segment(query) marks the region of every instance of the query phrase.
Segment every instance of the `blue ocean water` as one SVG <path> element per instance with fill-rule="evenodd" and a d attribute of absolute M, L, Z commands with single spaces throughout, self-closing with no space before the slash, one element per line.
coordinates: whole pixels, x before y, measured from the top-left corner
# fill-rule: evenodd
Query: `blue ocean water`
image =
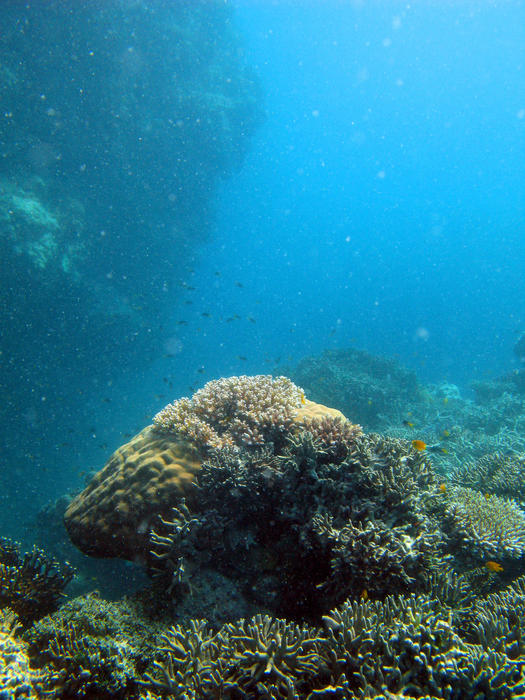
<path fill-rule="evenodd" d="M 8 311 L 17 323 L 22 319 L 27 335 L 12 335 L 13 347 L 27 342 L 27 360 L 16 365 L 4 383 L 6 412 L 3 523 L 5 533 L 23 537 L 22 525 L 47 501 L 81 485 L 84 472 L 101 467 L 113 449 L 146 424 L 167 401 L 190 393 L 213 377 L 278 371 L 324 349 L 354 347 L 397 359 L 425 381 L 458 383 L 467 394 L 471 380 L 500 375 L 518 366 L 511 347 L 525 327 L 524 143 L 525 83 L 523 76 L 525 9 L 523 2 L 239 2 L 229 4 L 241 47 L 234 52 L 257 78 L 264 111 L 237 166 L 217 164 L 217 179 L 203 180 L 201 196 L 186 203 L 193 216 L 208 193 L 197 230 L 177 262 L 157 275 L 157 260 L 178 246 L 169 209 L 151 204 L 160 191 L 171 202 L 170 152 L 144 147 L 139 136 L 122 145 L 123 172 L 163 173 L 156 192 L 128 187 L 125 175 L 113 192 L 106 191 L 102 174 L 113 167 L 108 142 L 90 143 L 87 135 L 102 105 L 86 97 L 86 118 L 79 119 L 67 164 L 58 143 L 61 122 L 53 104 L 45 113 L 56 120 L 54 139 L 43 140 L 29 154 L 20 149 L 19 166 L 30 164 L 44 181 L 73 162 L 71 186 L 83 191 L 98 238 L 90 266 L 97 303 L 142 315 L 135 335 L 148 335 L 147 347 L 137 349 L 132 331 L 126 341 L 133 364 L 112 350 L 115 338 L 110 329 L 87 338 L 85 314 L 73 291 L 56 310 L 57 327 L 39 324 L 45 306 L 11 304 Z M 142 71 L 153 81 L 166 61 L 153 31 L 141 35 L 136 3 L 116 3 L 130 19 L 122 24 L 122 90 L 139 95 Z M 162 131 L 155 112 L 163 109 L 162 86 L 153 84 L 155 97 L 144 103 L 140 116 L 145 135 Z M 92 46 L 91 23 L 74 49 L 104 63 L 104 51 Z M 12 4 L 10 11 L 22 25 L 27 10 Z M 73 319 L 79 340 L 63 345 Z M 170 3 L 145 3 L 160 16 Z M 231 126 L 231 140 L 242 134 L 243 122 Z M 36 56 L 41 47 L 28 45 L 25 59 Z M 82 183 L 85 172 L 92 174 L 89 188 Z M 71 380 L 64 365 L 79 370 Z M 139 218 L 131 210 L 142 200 Z M 148 225 L 155 234 L 143 242 Z M 111 19 L 109 9 L 97 21 Z M 200 66 L 198 57 L 187 75 Z"/>
<path fill-rule="evenodd" d="M 236 336 L 218 322 L 198 346 L 208 375 L 260 369 L 265 357 L 295 358 L 331 347 L 355 346 L 398 358 L 428 381 L 447 379 L 466 386 L 474 378 L 488 376 L 513 366 L 511 347 L 524 324 L 525 280 L 523 105 L 525 96 L 522 69 L 524 9 L 522 3 L 478 3 L 240 2 L 237 12 L 248 54 L 263 82 L 267 118 L 239 175 L 223 185 L 214 240 L 202 253 L 196 281 L 202 304 L 217 314 L 229 304 L 257 318 L 257 327 L 237 328 Z M 240 279 L 245 288 L 226 287 L 212 275 L 217 268 L 226 279 Z M 233 360 L 238 353 L 248 358 L 245 364 Z"/>

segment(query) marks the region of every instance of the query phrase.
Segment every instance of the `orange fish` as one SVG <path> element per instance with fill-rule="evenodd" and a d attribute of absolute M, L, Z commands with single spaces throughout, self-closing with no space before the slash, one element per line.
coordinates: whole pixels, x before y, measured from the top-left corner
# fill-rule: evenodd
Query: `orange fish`
<path fill-rule="evenodd" d="M 501 564 L 497 562 L 489 560 L 490 561 L 485 562 L 485 565 L 488 570 L 493 573 L 498 573 L 503 571 L 503 568 Z"/>
<path fill-rule="evenodd" d="M 412 441 L 412 447 L 416 450 L 420 451 L 424 451 L 425 450 L 427 446 L 425 442 L 421 440 L 417 439 L 416 439 Z"/>
<path fill-rule="evenodd" d="M 442 493 L 446 493 L 447 489 L 446 483 L 442 483 L 439 485 L 439 489 Z"/>
<path fill-rule="evenodd" d="M 363 589 L 360 595 L 360 598 L 364 601 L 366 601 L 368 598 L 368 592 L 366 588 L 364 589 Z"/>

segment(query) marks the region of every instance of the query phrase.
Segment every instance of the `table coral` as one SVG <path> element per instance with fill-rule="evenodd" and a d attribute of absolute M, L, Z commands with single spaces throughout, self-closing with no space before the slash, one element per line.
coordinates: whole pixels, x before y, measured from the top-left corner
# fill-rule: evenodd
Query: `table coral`
<path fill-rule="evenodd" d="M 469 488 L 455 487 L 450 490 L 446 504 L 445 526 L 458 547 L 467 551 L 472 557 L 478 557 L 478 561 L 488 560 L 492 557 L 520 559 L 525 552 L 525 514 L 514 501 L 493 495 L 488 497 L 482 493 Z"/>

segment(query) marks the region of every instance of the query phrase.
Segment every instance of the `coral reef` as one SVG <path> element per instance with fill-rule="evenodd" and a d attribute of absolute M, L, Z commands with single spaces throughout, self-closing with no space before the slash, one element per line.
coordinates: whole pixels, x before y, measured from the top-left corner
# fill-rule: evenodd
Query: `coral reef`
<path fill-rule="evenodd" d="M 268 375 L 232 377 L 211 381 L 195 393 L 191 399 L 182 398 L 168 405 L 154 417 L 154 425 L 163 431 L 176 434 L 204 449 L 237 446 L 241 447 L 264 444 L 289 431 L 294 415 L 305 400 L 304 392 L 285 377 L 274 378 Z"/>
<path fill-rule="evenodd" d="M 521 697 L 525 691 L 525 656 L 521 629 L 525 628 L 525 587 L 521 578 L 500 592 L 479 599 L 466 595 L 464 580 L 449 573 L 434 576 L 428 594 L 391 595 L 382 600 L 348 600 L 325 614 L 319 626 L 260 614 L 215 626 L 200 618 L 173 625 L 167 619 L 154 621 L 140 602 L 129 600 L 109 603 L 92 594 L 72 601 L 25 632 L 24 639 L 16 639 L 9 628 L 11 653 L 16 653 L 21 665 L 9 668 L 10 677 L 23 678 L 28 698 L 30 689 L 38 688 L 38 697 L 96 697 L 105 700 L 172 697 L 177 698 L 260 698 L 310 700 L 317 698 L 421 698 L 451 700 L 487 698 L 505 700 Z"/>
<path fill-rule="evenodd" d="M 391 359 L 372 356 L 366 352 L 354 349 L 328 350 L 320 356 L 305 358 L 289 374 L 293 380 L 304 387 L 305 391 L 313 400 L 332 405 L 338 405 L 345 415 L 351 416 L 367 430 L 378 430 L 384 428 L 386 420 L 395 418 L 406 409 L 407 404 L 422 400 L 423 394 L 414 373 L 407 370 Z"/>
<path fill-rule="evenodd" d="M 482 561 L 496 559 L 521 558 L 525 552 L 525 514 L 514 501 L 496 496 L 488 496 L 468 488 L 456 487 L 449 490 L 446 501 L 446 513 L 443 526 L 452 540 L 451 545 L 454 551 L 462 550 L 468 557 Z"/>
<path fill-rule="evenodd" d="M 153 580 L 148 590 L 131 600 L 109 605 L 95 598 L 70 603 L 26 632 L 34 662 L 44 675 L 43 687 L 63 698 L 72 694 L 108 698 L 255 698 L 278 700 L 424 698 L 450 700 L 509 699 L 525 696 L 525 570 L 525 514 L 505 488 L 520 487 L 521 455 L 490 454 L 455 471 L 446 481 L 435 471 L 429 451 L 415 449 L 412 440 L 365 433 L 337 412 L 307 400 L 295 385 L 263 376 L 211 383 L 194 397 L 170 405 L 158 420 L 119 452 L 66 511 L 67 526 L 87 550 L 141 556 Z M 449 386 L 442 405 L 462 401 Z M 281 390 L 293 388 L 292 401 L 283 403 Z M 127 521 L 119 521 L 112 510 L 118 502 Z M 194 461 L 181 459 L 181 444 Z M 107 522 L 112 526 L 98 537 Z"/>
<path fill-rule="evenodd" d="M 184 496 L 190 505 L 198 496 L 193 481 L 205 456 L 217 448 L 238 448 L 236 442 L 252 448 L 264 438 L 266 446 L 274 445 L 276 449 L 285 442 L 287 434 L 302 428 L 303 422 L 313 430 L 325 432 L 324 438 L 329 441 L 339 435 L 343 440 L 361 433 L 340 412 L 307 400 L 301 390 L 284 377 L 275 379 L 265 376 L 252 377 L 234 377 L 209 383 L 191 399 L 183 399 L 168 406 L 156 416 L 156 425 L 147 427 L 128 443 L 116 451 L 102 471 L 93 478 L 85 490 L 70 503 L 65 514 L 65 523 L 73 542 L 87 554 L 105 557 L 118 556 L 132 560 L 144 558 L 148 551 L 148 534 L 157 516 L 169 517 L 171 509 Z"/>
<path fill-rule="evenodd" d="M 38 678 L 39 697 L 95 697 L 103 699 L 174 698 L 271 698 L 275 700 L 326 698 L 419 698 L 455 700 L 485 698 L 504 700 L 520 697 L 525 691 L 524 649 L 521 634 L 525 621 L 525 591 L 522 578 L 503 590 L 486 598 L 468 599 L 464 593 L 464 585 L 458 578 L 448 574 L 435 579 L 428 594 L 392 595 L 382 601 L 349 599 L 323 616 L 321 627 L 258 614 L 214 627 L 202 618 L 173 625 L 167 620 L 154 622 L 139 603 L 128 600 L 110 604 L 94 595 L 73 600 L 26 632 L 24 641 L 18 640 L 28 684 Z"/>
<path fill-rule="evenodd" d="M 171 506 L 183 495 L 190 496 L 193 492 L 192 481 L 201 464 L 199 453 L 193 445 L 170 434 L 163 434 L 149 426 L 114 453 L 103 470 L 94 477 L 85 490 L 70 503 L 65 513 L 65 524 L 72 540 L 84 553 L 105 557 L 115 556 L 133 559 L 141 554 L 154 518 L 160 514 L 168 512 Z"/>
<path fill-rule="evenodd" d="M 73 571 L 69 564 L 61 564 L 35 547 L 30 553 L 20 554 L 18 546 L 4 538 L 0 538 L 0 608 L 9 607 L 16 613 L 22 624 L 27 625 L 49 613 L 57 608 L 64 595 L 64 589 L 73 577 Z"/>
<path fill-rule="evenodd" d="M 16 698 L 36 699 L 41 697 L 41 674 L 31 667 L 27 644 L 18 636 L 19 626 L 16 614 L 8 609 L 2 609 L 0 613 L 0 696 L 8 700 Z"/>
<path fill-rule="evenodd" d="M 525 503 L 525 454 L 507 454 L 500 452 L 495 452 L 481 457 L 474 462 L 467 462 L 456 467 L 451 473 L 449 479 L 454 485 L 467 487 L 488 494 L 494 494 L 506 498 L 512 498 L 521 503 Z"/>

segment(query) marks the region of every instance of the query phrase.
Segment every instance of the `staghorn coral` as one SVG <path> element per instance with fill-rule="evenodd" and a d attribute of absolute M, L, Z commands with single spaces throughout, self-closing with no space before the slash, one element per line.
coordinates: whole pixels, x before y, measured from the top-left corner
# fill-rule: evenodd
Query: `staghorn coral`
<path fill-rule="evenodd" d="M 392 591 L 409 591 L 430 584 L 428 578 L 432 572 L 432 561 L 435 556 L 435 542 L 437 536 L 423 532 L 416 536 L 407 535 L 406 527 L 390 528 L 378 522 L 368 522 L 364 525 L 356 525 L 349 521 L 342 528 L 336 529 L 330 516 L 315 515 L 312 521 L 313 529 L 330 549 L 332 575 L 319 587 L 323 590 L 337 591 L 337 595 L 350 595 L 360 591 L 362 595 L 383 595 L 385 590 Z"/>
<path fill-rule="evenodd" d="M 44 669 L 45 677 L 45 690 L 57 698 L 84 697 L 110 698 L 125 697 L 128 690 L 133 688 L 136 671 L 132 660 L 134 651 L 126 640 L 114 640 L 103 638 L 93 639 L 79 631 L 72 623 L 56 628 L 54 637 L 50 642 L 45 654 L 48 660 Z"/>
<path fill-rule="evenodd" d="M 204 620 L 195 620 L 188 626 L 174 626 L 162 636 L 161 660 L 154 662 L 152 671 L 146 673 L 140 684 L 156 693 L 176 698 L 234 698 L 238 697 L 310 700 L 317 698 L 444 698 L 451 700 L 486 698 L 505 700 L 517 697 L 525 691 L 523 665 L 503 651 L 485 649 L 482 644 L 466 640 L 454 623 L 454 610 L 428 595 L 388 596 L 384 601 L 361 601 L 349 600 L 323 618 L 323 629 L 260 615 L 225 625 L 213 632 Z"/>
<path fill-rule="evenodd" d="M 184 506 L 175 508 L 170 518 L 160 520 L 151 538 L 151 560 L 170 592 L 198 581 L 200 569 L 210 566 L 239 583 L 249 599 L 277 614 L 315 617 L 350 595 L 359 595 L 365 587 L 379 597 L 397 590 L 421 590 L 427 587 L 439 553 L 439 539 L 424 511 L 425 498 L 435 487 L 435 478 L 427 461 L 404 441 L 382 439 L 377 436 L 359 436 L 337 448 L 337 454 L 347 454 L 344 460 L 331 456 L 326 446 L 309 431 L 301 430 L 291 433 L 280 455 L 268 447 L 261 450 L 218 449 L 203 465 L 195 480 L 199 497 L 191 511 Z"/>
<path fill-rule="evenodd" d="M 138 678 L 152 662 L 163 626 L 145 616 L 143 606 L 138 602 L 125 599 L 118 602 L 108 602 L 93 593 L 69 601 L 56 612 L 42 619 L 24 633 L 24 639 L 28 643 L 32 663 L 42 669 L 44 696 L 59 698 L 83 697 L 110 698 L 124 698 L 138 696 Z"/>
<path fill-rule="evenodd" d="M 501 558 L 520 558 L 525 552 L 525 515 L 514 501 L 494 496 L 487 497 L 481 493 L 468 488 L 454 487 L 448 493 L 445 508 L 444 526 L 451 538 L 453 548 L 459 548 L 471 558 L 483 561 L 492 557 Z"/>
<path fill-rule="evenodd" d="M 474 462 L 467 462 L 455 468 L 450 476 L 451 482 L 458 486 L 468 487 L 485 493 L 494 494 L 506 498 L 513 498 L 521 502 L 525 502 L 525 453 L 505 454 L 499 451 L 482 456 Z"/>
<path fill-rule="evenodd" d="M 223 378 L 209 382 L 190 399 L 182 398 L 168 405 L 154 417 L 154 424 L 160 430 L 176 434 L 190 440 L 204 450 L 224 447 L 261 445 L 286 432 L 292 426 L 292 418 L 305 401 L 304 392 L 286 377 L 274 378 L 268 375 Z"/>
<path fill-rule="evenodd" d="M 327 663 L 330 669 L 330 681 L 335 686 L 341 677 L 350 682 L 352 691 L 359 697 L 373 697 L 379 692 L 398 693 L 406 697 L 458 698 L 457 699 L 482 697 L 507 698 L 515 697 L 514 692 L 523 692 L 525 685 L 523 670 L 504 655 L 497 652 L 486 652 L 479 646 L 465 643 L 451 622 L 451 611 L 436 600 L 424 595 L 406 597 L 398 596 L 389 597 L 384 601 L 348 602 L 324 618 L 330 641 Z"/>
<path fill-rule="evenodd" d="M 27 625 L 49 613 L 57 608 L 64 595 L 64 589 L 73 577 L 73 568 L 67 563 L 61 564 L 56 560 L 47 556 L 44 552 L 34 547 L 30 553 L 20 554 L 18 546 L 5 538 L 0 538 L 0 608 L 10 607 L 18 616 L 23 625 Z"/>
<path fill-rule="evenodd" d="M 11 610 L 5 609 L 0 612 L 0 697 L 10 700 L 16 698 L 36 699 L 41 697 L 41 675 L 38 671 L 31 668 L 27 645 L 18 635 L 20 625 L 16 614 Z"/>

